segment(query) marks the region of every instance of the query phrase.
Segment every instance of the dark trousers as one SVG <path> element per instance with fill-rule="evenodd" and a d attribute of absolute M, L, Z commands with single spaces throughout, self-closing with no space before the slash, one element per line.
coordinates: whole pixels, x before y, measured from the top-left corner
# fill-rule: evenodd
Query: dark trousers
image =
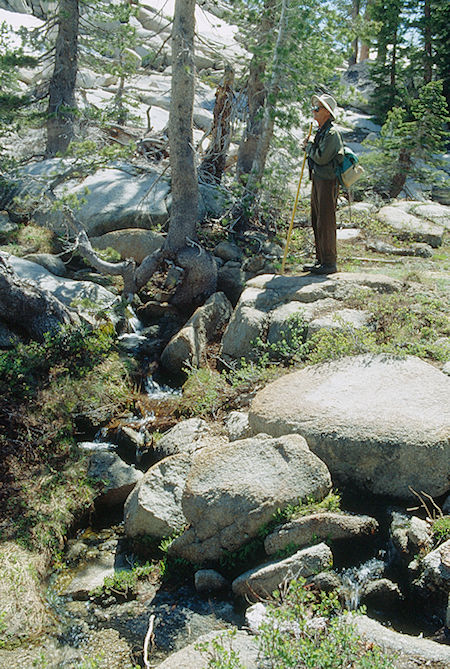
<path fill-rule="evenodd" d="M 336 209 L 338 190 L 338 183 L 336 179 L 331 180 L 321 179 L 313 176 L 312 181 L 311 204 L 311 219 L 314 235 L 317 261 L 324 265 L 335 265 L 337 256 L 336 245 Z"/>

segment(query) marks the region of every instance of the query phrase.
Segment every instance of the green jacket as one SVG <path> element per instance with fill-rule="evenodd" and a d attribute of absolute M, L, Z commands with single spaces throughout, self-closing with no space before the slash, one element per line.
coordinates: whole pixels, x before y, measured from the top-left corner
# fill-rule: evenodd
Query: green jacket
<path fill-rule="evenodd" d="M 311 176 L 323 179 L 335 179 L 336 175 L 335 170 L 336 166 L 342 162 L 344 158 L 344 151 L 342 139 L 340 134 L 329 119 L 317 132 L 314 141 L 307 142 L 306 153 Z"/>

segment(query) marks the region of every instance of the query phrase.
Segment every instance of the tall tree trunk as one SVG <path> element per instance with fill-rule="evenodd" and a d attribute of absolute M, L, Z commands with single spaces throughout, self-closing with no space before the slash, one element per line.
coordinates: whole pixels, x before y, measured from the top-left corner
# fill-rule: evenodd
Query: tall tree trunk
<path fill-rule="evenodd" d="M 424 5 L 424 84 L 431 82 L 432 78 L 432 41 L 431 18 L 431 4 L 430 0 L 425 0 Z"/>
<path fill-rule="evenodd" d="M 50 83 L 47 128 L 47 139 L 46 156 L 51 157 L 60 152 L 65 152 L 73 136 L 73 128 L 75 113 L 75 87 L 77 71 L 78 34 L 79 16 L 78 0 L 60 0 L 59 11 L 59 28 L 56 43 L 55 62 L 53 74 Z"/>
<path fill-rule="evenodd" d="M 176 252 L 185 247 L 187 238 L 193 241 L 196 239 L 196 225 L 198 213 L 198 187 L 193 140 L 193 112 L 195 73 L 194 56 L 195 0 L 176 0 L 172 34 L 172 78 L 169 126 L 172 204 L 169 230 L 165 246 L 172 251 Z"/>
<path fill-rule="evenodd" d="M 356 64 L 358 60 L 359 39 L 357 35 L 352 43 L 353 52 L 349 60 L 349 65 Z M 352 0 L 352 13 L 351 11 L 352 20 L 355 21 L 359 15 L 360 9 L 360 0 Z"/>
<path fill-rule="evenodd" d="M 266 56 L 260 53 L 264 53 L 268 41 L 268 37 L 275 27 L 275 16 L 276 0 L 265 0 L 262 18 L 258 34 L 256 51 L 251 61 L 247 86 L 248 114 L 246 129 L 239 147 L 237 162 L 237 175 L 239 179 L 242 174 L 248 174 L 251 170 L 262 128 L 264 103 L 266 95 L 264 79 L 267 62 Z"/>
<path fill-rule="evenodd" d="M 390 70 L 390 84 L 392 91 L 392 96 L 396 95 L 395 94 L 396 82 L 396 75 L 397 55 L 397 51 L 398 33 L 399 32 L 395 31 L 392 47 L 392 54 Z"/>
<path fill-rule="evenodd" d="M 191 310 L 215 291 L 217 280 L 217 268 L 212 256 L 198 244 L 196 228 L 198 217 L 198 184 L 193 141 L 193 112 L 195 75 L 194 56 L 195 0 L 176 0 L 172 34 L 172 79 L 169 127 L 172 203 L 168 234 L 163 249 L 166 256 L 172 256 L 183 271 L 183 277 L 170 302 L 187 310 Z"/>

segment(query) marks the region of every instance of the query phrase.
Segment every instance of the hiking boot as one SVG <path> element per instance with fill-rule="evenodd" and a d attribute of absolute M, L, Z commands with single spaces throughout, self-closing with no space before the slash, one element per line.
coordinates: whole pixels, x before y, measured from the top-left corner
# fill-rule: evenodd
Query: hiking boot
<path fill-rule="evenodd" d="M 312 267 L 310 271 L 315 274 L 321 275 L 325 275 L 335 273 L 337 272 L 337 269 L 336 264 L 324 265 L 326 264 L 319 264 L 321 265 L 316 265 Z"/>
<path fill-rule="evenodd" d="M 314 263 L 305 264 L 302 269 L 303 269 L 304 272 L 311 272 L 322 264 L 318 260 Z"/>

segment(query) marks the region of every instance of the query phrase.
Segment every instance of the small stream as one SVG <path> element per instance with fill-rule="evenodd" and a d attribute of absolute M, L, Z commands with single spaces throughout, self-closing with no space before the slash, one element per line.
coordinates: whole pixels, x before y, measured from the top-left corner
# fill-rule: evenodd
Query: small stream
<path fill-rule="evenodd" d="M 170 654 L 194 641 L 201 635 L 211 631 L 244 624 L 243 602 L 235 600 L 230 592 L 220 596 L 201 597 L 194 589 L 192 576 L 162 582 L 159 568 L 155 566 L 146 577 L 139 581 L 133 596 L 112 591 L 95 596 L 92 591 L 119 570 L 129 571 L 145 559 L 136 555 L 132 542 L 124 536 L 122 520 L 123 508 L 106 508 L 95 513 L 88 526 L 81 527 L 67 542 L 63 557 L 63 565 L 51 575 L 48 583 L 47 602 L 54 615 L 57 634 L 45 642 L 45 666 L 57 669 L 86 669 L 104 665 L 111 669 L 125 669 L 138 665 L 143 666 L 142 649 L 150 618 L 154 614 L 154 642 L 150 657 L 151 665 L 156 666 Z M 363 593 L 368 584 L 387 575 L 392 562 L 392 552 L 386 528 L 386 508 L 382 509 L 378 517 L 369 500 L 358 498 L 358 505 L 364 504 L 378 519 L 382 528 L 379 536 L 347 547 L 342 544 L 332 548 L 335 555 L 335 570 L 341 578 L 343 599 L 346 607 L 353 611 L 360 606 Z M 179 389 L 149 375 L 142 384 L 151 405 L 155 407 L 181 393 Z M 149 434 L 155 429 L 155 411 L 149 409 L 145 416 L 128 416 L 125 423 L 139 434 Z M 92 452 L 96 450 L 121 450 L 116 444 L 111 442 L 108 429 L 101 429 L 92 442 L 84 442 L 79 446 Z M 395 614 L 398 630 L 419 633 L 422 622 L 411 623 L 410 614 L 414 612 L 407 606 L 406 616 Z M 146 470 L 149 465 L 143 462 L 141 450 L 137 448 L 129 457 L 139 469 Z M 391 611 L 384 609 L 369 612 L 385 622 L 392 620 Z M 352 511 L 364 512 L 355 508 L 354 498 L 344 499 L 343 507 Z M 96 665 L 107 657 L 107 664 Z M 158 553 L 156 545 L 152 551 Z"/>

